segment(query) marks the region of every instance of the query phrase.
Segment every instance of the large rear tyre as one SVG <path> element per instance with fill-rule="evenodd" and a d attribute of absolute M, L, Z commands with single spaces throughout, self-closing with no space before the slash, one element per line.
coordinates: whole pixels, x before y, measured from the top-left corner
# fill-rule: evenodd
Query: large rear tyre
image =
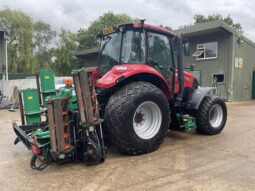
<path fill-rule="evenodd" d="M 107 104 L 105 112 L 105 119 L 106 127 L 112 143 L 121 151 L 125 153 L 134 155 L 147 153 L 156 150 L 163 141 L 168 129 L 170 121 L 170 113 L 169 104 L 166 98 L 160 89 L 149 83 L 145 82 L 134 82 L 123 87 L 112 95 Z"/>
<path fill-rule="evenodd" d="M 200 134 L 212 135 L 219 134 L 223 129 L 225 125 L 227 118 L 227 109 L 226 105 L 224 101 L 218 97 L 214 96 L 206 96 L 203 100 L 197 112 L 196 113 L 196 118 L 197 132 L 202 133 Z"/>

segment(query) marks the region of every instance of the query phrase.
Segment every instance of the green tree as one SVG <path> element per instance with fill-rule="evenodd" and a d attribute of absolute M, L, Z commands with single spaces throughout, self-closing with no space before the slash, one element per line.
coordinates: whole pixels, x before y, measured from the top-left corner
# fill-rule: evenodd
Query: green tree
<path fill-rule="evenodd" d="M 234 22 L 230 15 L 226 16 L 228 17 L 223 17 L 222 15 L 218 14 L 214 14 L 206 16 L 205 16 L 201 14 L 197 14 L 194 16 L 194 20 L 195 20 L 194 24 L 201 23 L 205 23 L 213 21 L 219 20 L 223 21 L 234 29 L 240 33 L 243 33 L 243 31 L 242 27 L 240 23 L 234 23 Z"/>
<path fill-rule="evenodd" d="M 0 27 L 5 28 L 9 30 L 8 56 L 9 64 L 9 71 L 12 72 L 25 72 L 29 71 L 30 72 L 34 70 L 33 60 L 32 47 L 33 26 L 33 22 L 31 18 L 27 15 L 20 11 L 10 10 L 12 9 L 6 8 L 1 10 L 0 11 Z"/>
<path fill-rule="evenodd" d="M 9 31 L 8 50 L 8 55 L 9 71 L 13 73 L 33 73 L 42 68 L 49 68 L 50 56 L 49 48 L 52 44 L 52 40 L 56 37 L 56 32 L 51 30 L 50 25 L 40 21 L 34 23 L 31 17 L 20 11 L 13 10 L 8 8 L 3 8 L 5 9 L 0 10 L 0 27 L 5 28 Z"/>
<path fill-rule="evenodd" d="M 89 27 L 86 29 L 80 29 L 78 32 L 79 50 L 81 50 L 96 47 L 98 46 L 98 43 L 96 38 L 96 34 L 106 27 L 112 26 L 118 24 L 130 22 L 138 20 L 139 19 L 132 18 L 129 16 L 125 14 L 115 14 L 111 12 L 106 12 L 108 13 L 105 13 L 97 19 L 91 23 Z"/>
<path fill-rule="evenodd" d="M 74 55 L 74 53 L 77 49 L 78 45 L 77 39 L 77 35 L 67 30 L 62 29 L 58 36 L 59 39 L 56 47 L 51 49 L 52 57 L 52 65 L 57 75 L 70 75 L 72 70 L 72 69 L 79 68 L 77 59 Z"/>
<path fill-rule="evenodd" d="M 50 51 L 49 51 L 52 44 L 53 39 L 56 37 L 56 32 L 51 30 L 51 26 L 50 25 L 40 21 L 33 24 L 33 46 L 34 60 L 34 64 L 37 69 L 38 70 L 44 68 L 50 68 L 50 64 L 51 56 Z"/>

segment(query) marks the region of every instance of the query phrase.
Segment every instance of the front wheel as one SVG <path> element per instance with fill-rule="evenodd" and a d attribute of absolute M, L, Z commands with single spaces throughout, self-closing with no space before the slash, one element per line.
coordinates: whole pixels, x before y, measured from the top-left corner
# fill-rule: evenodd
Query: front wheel
<path fill-rule="evenodd" d="M 165 96 L 160 89 L 149 83 L 145 82 L 134 82 L 123 87 L 113 94 L 107 104 L 105 112 L 106 131 L 110 136 L 111 141 L 123 152 L 129 154 L 141 154 L 153 151 L 162 143 L 167 132 L 170 120 L 170 111 L 168 102 Z"/>
<path fill-rule="evenodd" d="M 202 134 L 212 135 L 219 134 L 223 129 L 225 125 L 227 118 L 227 108 L 225 103 L 223 100 L 216 96 L 206 96 L 203 100 L 197 112 L 196 113 L 196 117 L 197 131 Z"/>

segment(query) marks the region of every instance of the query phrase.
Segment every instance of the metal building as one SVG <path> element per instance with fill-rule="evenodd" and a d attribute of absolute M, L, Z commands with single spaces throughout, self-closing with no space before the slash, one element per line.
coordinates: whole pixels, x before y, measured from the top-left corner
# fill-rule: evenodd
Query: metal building
<path fill-rule="evenodd" d="M 185 67 L 189 67 L 191 64 L 195 64 L 195 74 L 199 79 L 202 86 L 215 86 L 217 89 L 217 94 L 221 97 L 231 101 L 255 99 L 255 43 L 243 36 L 228 25 L 221 21 L 215 21 L 202 24 L 198 24 L 185 28 L 174 31 L 178 34 L 181 32 L 184 38 L 188 39 L 190 43 L 190 56 L 184 58 Z"/>
<path fill-rule="evenodd" d="M 97 66 L 98 58 L 98 56 L 99 48 L 91 48 L 93 49 L 89 49 L 76 52 L 75 55 L 76 56 L 78 57 L 80 61 L 80 65 L 84 66 L 89 67 Z"/>
<path fill-rule="evenodd" d="M 195 64 L 195 71 L 191 72 L 199 79 L 201 86 L 215 86 L 217 90 L 217 94 L 221 97 L 229 101 L 233 101 L 255 99 L 255 43 L 240 34 L 225 23 L 221 21 L 215 21 L 202 24 L 199 24 L 173 31 L 177 34 L 181 32 L 184 38 L 190 42 L 190 56 L 186 56 L 184 59 L 185 66 L 183 67 L 189 68 L 191 64 Z M 98 48 L 77 52 L 76 56 L 82 59 L 82 64 L 87 67 L 97 65 Z"/>

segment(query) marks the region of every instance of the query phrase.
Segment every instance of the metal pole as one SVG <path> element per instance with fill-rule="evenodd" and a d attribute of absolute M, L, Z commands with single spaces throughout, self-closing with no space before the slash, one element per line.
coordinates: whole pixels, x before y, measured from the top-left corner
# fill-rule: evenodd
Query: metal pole
<path fill-rule="evenodd" d="M 4 96 L 5 91 L 4 93 L 4 74 L 2 72 L 2 80 L 1 78 L 2 82 L 2 93 Z"/>
<path fill-rule="evenodd" d="M 22 96 L 22 92 L 20 91 L 18 92 L 18 96 L 20 107 L 20 112 L 22 125 L 25 125 L 25 122 L 24 109 Z"/>
<path fill-rule="evenodd" d="M 7 33 L 5 30 L 4 34 L 5 46 L 5 57 L 6 71 L 6 81 L 8 81 L 8 62 L 7 47 Z"/>

